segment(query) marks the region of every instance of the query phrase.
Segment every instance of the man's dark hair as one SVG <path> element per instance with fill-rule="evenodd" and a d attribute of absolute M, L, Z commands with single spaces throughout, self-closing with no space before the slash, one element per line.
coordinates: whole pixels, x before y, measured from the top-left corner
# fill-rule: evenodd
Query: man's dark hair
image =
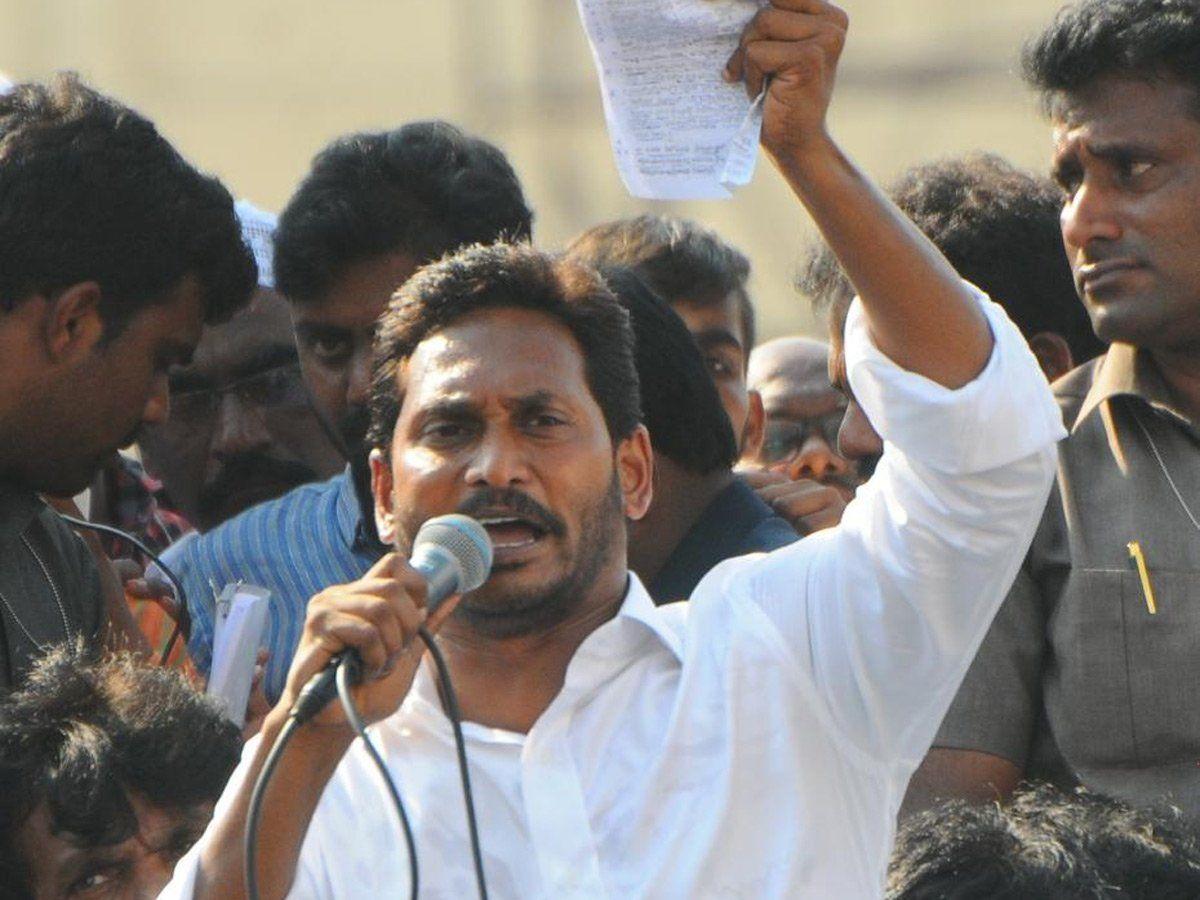
<path fill-rule="evenodd" d="M 1086 0 L 1063 8 L 1049 28 L 1026 46 L 1022 59 L 1025 79 L 1042 93 L 1048 111 L 1052 112 L 1056 95 L 1084 90 L 1101 78 L 1112 75 L 1143 80 L 1172 79 L 1190 86 L 1196 95 L 1195 112 L 1200 117 L 1200 6 L 1193 0 Z"/>
<path fill-rule="evenodd" d="M 737 297 L 738 313 L 747 359 L 756 339 L 755 313 L 746 286 L 750 272 L 750 260 L 710 229 L 688 220 L 646 214 L 598 225 L 587 230 L 573 240 L 567 250 L 568 255 L 596 268 L 623 267 L 632 269 L 645 280 L 655 292 L 669 303 L 683 301 L 702 306 L 722 303 L 731 292 Z"/>
<path fill-rule="evenodd" d="M 75 74 L 60 74 L 48 83 L 22 83 L 0 97 L 0 310 L 9 311 L 33 294 L 50 294 L 83 281 L 99 283 L 106 340 L 110 340 L 145 307 L 165 301 L 186 275 L 198 278 L 208 323 L 223 321 L 248 300 L 257 283 L 255 260 L 243 242 L 231 195 L 216 179 L 199 174 L 140 114 L 84 85 Z"/>
<path fill-rule="evenodd" d="M 727 414 L 700 352 L 682 320 L 634 271 L 626 268 L 609 268 L 601 272 L 606 283 L 630 314 L 635 342 L 635 358 L 646 425 L 655 451 L 691 473 L 705 475 L 722 468 L 731 469 L 738 456 L 738 446 Z"/>
<path fill-rule="evenodd" d="M 23 825 L 42 803 L 47 805 L 52 833 L 67 833 L 78 846 L 96 847 L 119 843 L 135 833 L 138 823 L 128 795 L 136 793 L 155 806 L 180 809 L 217 799 L 236 764 L 241 747 L 239 731 L 210 700 L 192 689 L 177 672 L 154 667 L 129 654 L 101 660 L 83 644 L 62 646 L 39 661 L 20 689 L 0 698 L 0 885 L 10 886 L 13 898 L 30 895 L 29 872 L 15 844 Z"/>
<path fill-rule="evenodd" d="M 1193 900 L 1200 895 L 1200 844 L 1177 812 L 1137 810 L 1113 800 L 1081 791 L 1069 796 L 1048 785 L 1024 790 L 1007 803 L 969 804 L 959 800 L 924 812 L 906 821 L 898 836 L 888 876 L 887 900 L 974 900 L 978 898 L 1079 900 L 1118 897 L 1136 900 Z"/>
<path fill-rule="evenodd" d="M 275 237 L 274 265 L 278 289 L 294 303 L 318 302 L 349 266 L 380 255 L 403 252 L 420 266 L 464 246 L 501 240 L 522 241 L 531 237 L 532 216 L 515 173 L 501 150 L 443 121 L 410 123 L 392 131 L 354 134 L 336 139 L 316 156 L 309 172 L 281 214 Z"/>
<path fill-rule="evenodd" d="M 427 337 L 469 315 L 486 309 L 513 308 L 537 311 L 564 324 L 581 347 L 588 387 L 603 414 L 609 435 L 614 443 L 629 436 L 641 422 L 641 403 L 629 315 L 596 272 L 570 260 L 540 252 L 526 244 L 473 245 L 422 270 L 397 291 L 380 320 L 376 336 L 369 444 L 386 449 L 390 446 L 402 399 L 397 376 L 399 367 Z"/>
<path fill-rule="evenodd" d="M 994 154 L 980 153 L 911 167 L 888 191 L 899 207 L 940 250 L 961 276 L 979 287 L 1002 306 L 1027 339 L 1041 332 L 1054 332 L 1065 340 L 1077 365 L 1105 352 L 1105 345 L 1095 336 L 1085 309 L 1076 292 L 1070 266 L 1062 244 L 1060 221 L 1062 193 L 1052 182 L 1021 171 Z M 833 308 L 838 316 L 853 294 L 832 252 L 822 246 L 812 254 L 799 282 L 801 290 Z"/>

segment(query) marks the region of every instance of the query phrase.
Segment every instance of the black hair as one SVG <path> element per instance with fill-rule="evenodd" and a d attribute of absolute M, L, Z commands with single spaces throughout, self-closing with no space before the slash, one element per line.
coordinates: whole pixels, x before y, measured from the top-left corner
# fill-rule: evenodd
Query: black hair
<path fill-rule="evenodd" d="M 107 846 L 126 840 L 139 826 L 128 796 L 134 792 L 156 806 L 180 809 L 217 799 L 237 762 L 241 746 L 239 731 L 209 699 L 192 689 L 177 672 L 154 667 L 132 654 L 103 659 L 81 643 L 59 647 L 40 660 L 20 687 L 0 699 L 0 884 L 10 886 L 15 898 L 30 894 L 28 867 L 16 847 L 17 836 L 30 815 L 43 803 L 47 804 L 52 833 L 66 832 L 77 846 Z"/>
<path fill-rule="evenodd" d="M 410 123 L 392 131 L 354 134 L 338 138 L 316 156 L 309 172 L 281 214 L 275 237 L 274 263 L 277 287 L 288 299 L 300 303 L 318 302 L 347 268 L 357 262 L 390 253 L 404 252 L 418 267 L 466 245 L 504 240 L 523 241 L 531 237 L 532 215 L 513 169 L 500 149 L 441 120 Z"/>
<path fill-rule="evenodd" d="M 731 469 L 738 456 L 738 446 L 727 414 L 701 354 L 685 324 L 670 306 L 649 287 L 644 279 L 628 268 L 601 269 L 604 280 L 630 315 L 635 341 L 635 359 L 641 391 L 644 423 L 648 429 L 655 452 L 696 475 L 705 475 L 722 468 Z"/>
<path fill-rule="evenodd" d="M 888 192 L 898 206 L 941 251 L 958 273 L 1000 303 L 1027 339 L 1041 332 L 1054 332 L 1065 340 L 1077 365 L 1103 353 L 1106 347 L 1095 335 L 1085 309 L 1076 292 L 1070 266 L 1062 242 L 1060 220 L 1062 193 L 1052 182 L 1021 171 L 993 153 L 975 153 L 963 157 L 918 165 L 906 171 Z M 835 307 L 844 307 L 853 293 L 831 251 L 821 246 L 811 256 L 800 283 L 801 290 Z"/>
<path fill-rule="evenodd" d="M 511 308 L 535 310 L 561 322 L 569 330 L 582 349 L 587 384 L 604 417 L 613 444 L 631 435 L 641 421 L 641 404 L 637 372 L 634 363 L 634 340 L 627 312 L 596 272 L 570 260 L 535 250 L 527 244 L 474 245 L 421 270 L 396 292 L 379 322 L 376 335 L 369 444 L 389 448 L 402 400 L 397 376 L 399 365 L 410 357 L 422 340 L 468 315 L 484 309 Z"/>
<path fill-rule="evenodd" d="M 1200 6 L 1193 0 L 1085 0 L 1063 8 L 1051 25 L 1025 47 L 1022 60 L 1025 79 L 1042 93 L 1048 112 L 1052 112 L 1056 93 L 1077 93 L 1106 76 L 1114 75 L 1146 80 L 1169 78 L 1190 86 L 1195 94 L 1194 113 L 1200 117 Z"/>
<path fill-rule="evenodd" d="M 737 297 L 738 315 L 747 358 L 756 341 L 755 312 L 747 290 L 750 267 L 749 259 L 711 230 L 691 221 L 647 214 L 602 224 L 589 228 L 573 240 L 567 250 L 569 255 L 597 268 L 622 267 L 633 269 L 669 304 L 683 301 L 702 306 L 722 303 L 732 293 Z"/>
<path fill-rule="evenodd" d="M 140 114 L 88 87 L 74 74 L 64 73 L 47 83 L 23 83 L 0 96 L 0 309 L 7 311 L 36 293 L 48 294 L 88 280 L 99 283 L 106 340 L 112 340 L 142 309 L 166 299 L 188 274 L 198 278 L 208 323 L 222 322 L 248 301 L 258 281 L 253 256 L 244 243 L 231 196 L 216 179 L 199 174 Z"/>
<path fill-rule="evenodd" d="M 898 835 L 890 868 L 886 894 L 887 900 L 973 900 L 984 897 L 1005 900 L 1077 900 L 1119 897 L 1135 900 L 1187 900 L 1200 896 L 1200 844 L 1177 811 L 1144 811 L 1082 790 L 1068 795 L 1048 785 L 1023 790 L 1007 803 L 969 804 L 959 800 L 926 811 L 906 821 Z"/>

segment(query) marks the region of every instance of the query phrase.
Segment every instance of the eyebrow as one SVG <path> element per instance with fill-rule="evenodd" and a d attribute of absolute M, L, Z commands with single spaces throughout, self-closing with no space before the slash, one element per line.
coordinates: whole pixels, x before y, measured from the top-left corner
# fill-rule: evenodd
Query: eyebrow
<path fill-rule="evenodd" d="M 327 336 L 331 335 L 342 336 L 352 334 L 352 329 L 344 326 L 313 322 L 297 321 L 294 325 L 294 330 L 298 335 L 307 339 L 317 336 Z"/>
<path fill-rule="evenodd" d="M 702 348 L 706 349 L 719 346 L 728 346 L 740 351 L 744 350 L 742 342 L 728 329 L 720 328 L 713 328 L 693 333 L 694 341 Z"/>
<path fill-rule="evenodd" d="M 233 367 L 232 374 L 236 379 L 266 371 L 298 362 L 298 352 L 294 342 L 277 342 L 256 349 L 250 357 L 238 363 Z"/>

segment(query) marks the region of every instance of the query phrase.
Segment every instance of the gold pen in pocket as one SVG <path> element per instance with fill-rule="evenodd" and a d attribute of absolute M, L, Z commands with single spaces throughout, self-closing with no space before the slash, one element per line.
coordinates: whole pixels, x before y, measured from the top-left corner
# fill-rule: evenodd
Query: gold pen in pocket
<path fill-rule="evenodd" d="M 1145 601 L 1149 614 L 1156 615 L 1157 609 L 1155 598 L 1144 553 L 1138 540 L 1134 540 L 1127 544 L 1129 555 L 1136 565 L 1140 578 Z"/>

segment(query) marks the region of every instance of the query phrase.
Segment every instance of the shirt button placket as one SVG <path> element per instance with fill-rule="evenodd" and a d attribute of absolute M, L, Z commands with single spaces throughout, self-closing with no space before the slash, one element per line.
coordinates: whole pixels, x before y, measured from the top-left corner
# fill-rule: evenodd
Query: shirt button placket
<path fill-rule="evenodd" d="M 571 711 L 554 715 L 549 711 L 528 735 L 522 757 L 522 787 L 532 842 L 548 897 L 567 899 L 605 897 L 597 854 L 577 769 L 570 751 L 568 737 Z"/>

